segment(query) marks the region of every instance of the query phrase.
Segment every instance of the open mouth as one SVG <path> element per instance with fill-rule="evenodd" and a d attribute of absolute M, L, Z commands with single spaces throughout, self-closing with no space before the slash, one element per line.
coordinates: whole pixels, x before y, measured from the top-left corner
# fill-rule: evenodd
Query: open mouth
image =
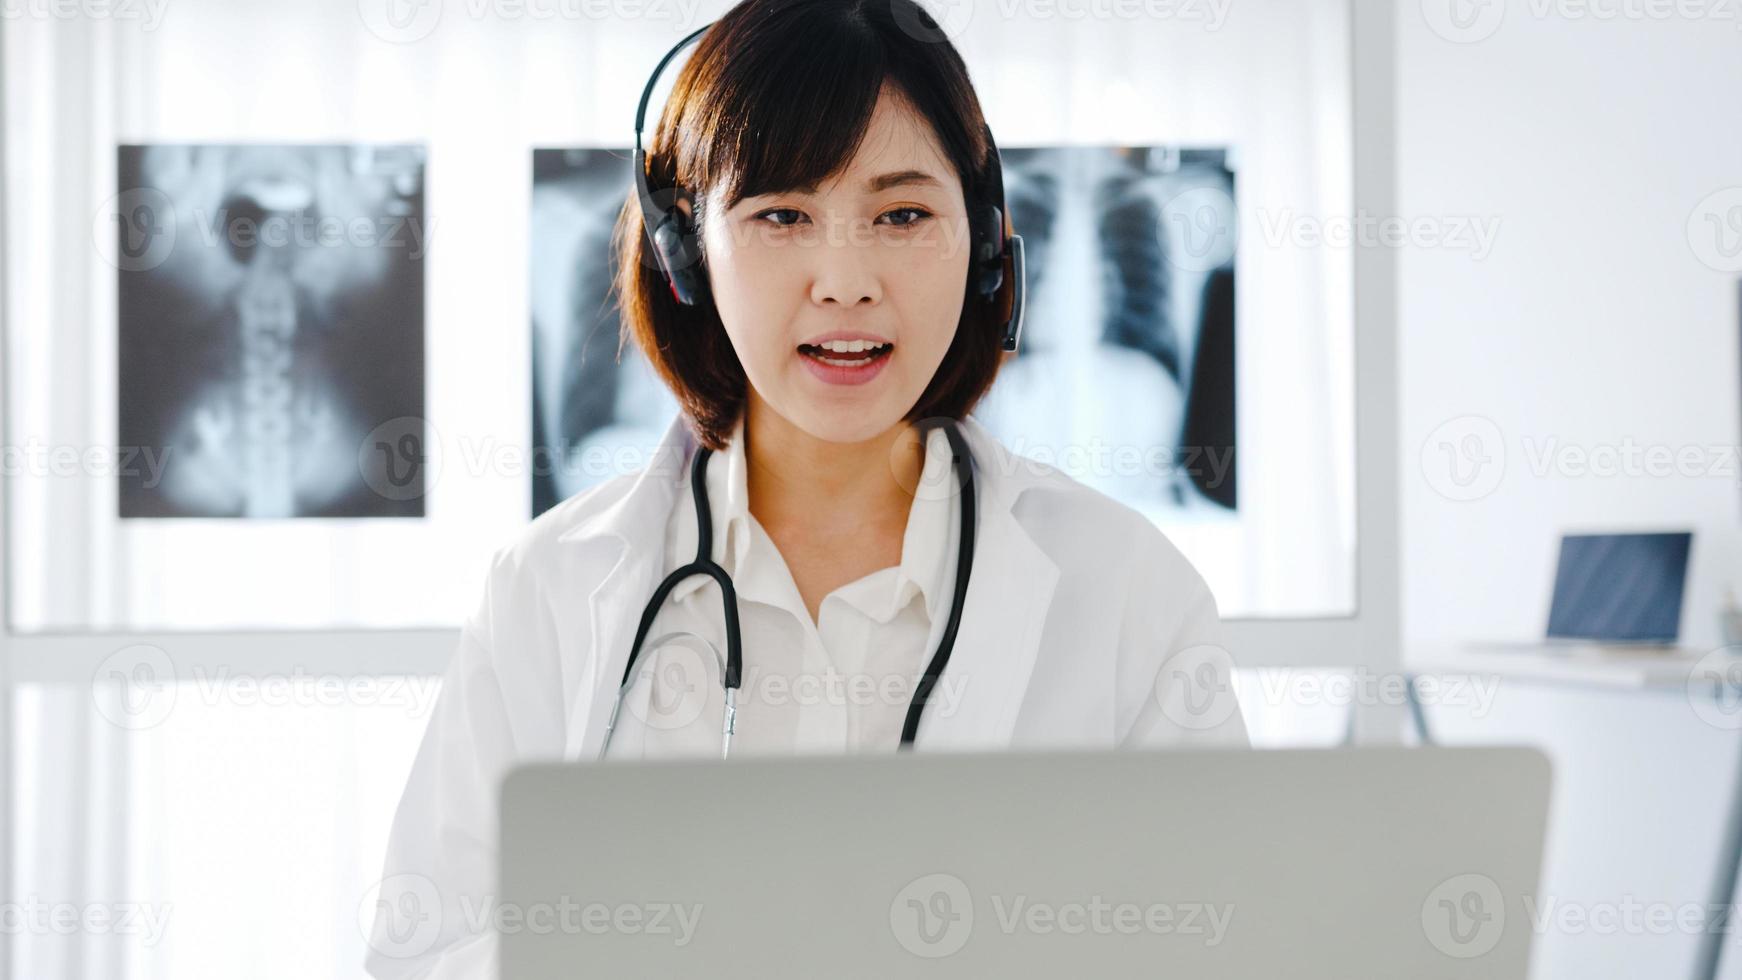
<path fill-rule="evenodd" d="M 798 349 L 803 354 L 823 364 L 834 367 L 853 368 L 866 366 L 887 356 L 893 350 L 893 344 L 872 345 L 867 342 L 854 342 L 844 346 L 850 349 L 841 349 L 843 345 L 835 344 L 827 347 L 812 345 L 800 345 Z"/>

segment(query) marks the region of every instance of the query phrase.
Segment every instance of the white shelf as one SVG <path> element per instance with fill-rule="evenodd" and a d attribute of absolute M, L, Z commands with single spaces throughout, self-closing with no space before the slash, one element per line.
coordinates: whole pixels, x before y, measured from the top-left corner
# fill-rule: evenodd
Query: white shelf
<path fill-rule="evenodd" d="M 1708 657 L 1711 651 L 1679 647 L 1633 646 L 1620 647 L 1570 643 L 1540 644 L 1523 643 L 1486 643 L 1415 647 L 1406 652 L 1406 669 L 1415 674 L 1477 674 L 1628 689 L 1673 688 L 1687 690 L 1692 683 L 1715 685 L 1727 679 L 1733 683 L 1742 682 L 1742 655 L 1734 658 L 1737 667 L 1732 673 Z"/>

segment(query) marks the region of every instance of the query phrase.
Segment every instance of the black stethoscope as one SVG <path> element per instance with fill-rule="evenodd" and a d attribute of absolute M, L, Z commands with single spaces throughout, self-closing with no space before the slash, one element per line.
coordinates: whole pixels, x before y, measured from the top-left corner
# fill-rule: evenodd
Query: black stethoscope
<path fill-rule="evenodd" d="M 721 588 L 727 646 L 726 659 L 722 667 L 725 707 L 722 726 L 722 758 L 728 758 L 735 727 L 736 699 L 742 676 L 742 644 L 735 588 L 727 572 L 712 560 L 711 514 L 705 482 L 706 469 L 712 451 L 704 446 L 696 449 L 690 482 L 696 511 L 698 546 L 695 560 L 675 570 L 663 580 L 644 610 L 608 721 L 598 756 L 602 761 L 610 744 L 625 696 L 631 687 L 642 646 L 667 595 L 682 581 L 697 574 L 710 576 Z M 950 658 L 971 573 L 976 529 L 976 507 L 972 457 L 957 425 L 950 418 L 927 419 L 914 424 L 923 434 L 936 427 L 943 427 L 951 449 L 953 467 L 961 485 L 961 529 L 954 590 L 949 615 L 937 649 L 915 689 L 906 714 L 900 746 L 907 750 L 915 738 L 919 721 L 930 694 Z"/>

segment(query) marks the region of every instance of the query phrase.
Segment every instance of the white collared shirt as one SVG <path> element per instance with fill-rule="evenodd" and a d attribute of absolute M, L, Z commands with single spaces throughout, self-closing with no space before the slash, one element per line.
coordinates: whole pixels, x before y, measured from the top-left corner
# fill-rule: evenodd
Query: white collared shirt
<path fill-rule="evenodd" d="M 706 475 L 713 534 L 711 556 L 732 578 L 739 610 L 743 669 L 731 755 L 896 751 L 914 687 L 933 653 L 927 642 L 936 618 L 948 615 L 955 575 L 960 499 L 946 434 L 939 428 L 928 433 L 925 463 L 904 532 L 900 564 L 880 569 L 831 591 L 822 601 L 814 624 L 783 556 L 749 509 L 742 415 L 725 450 L 712 454 Z M 722 591 L 710 576 L 697 574 L 676 584 L 651 626 L 610 747 L 609 758 L 719 757 L 724 703 L 720 665 L 726 654 Z M 697 531 L 694 499 L 688 492 L 678 495 L 668 521 L 662 578 L 696 558 Z"/>

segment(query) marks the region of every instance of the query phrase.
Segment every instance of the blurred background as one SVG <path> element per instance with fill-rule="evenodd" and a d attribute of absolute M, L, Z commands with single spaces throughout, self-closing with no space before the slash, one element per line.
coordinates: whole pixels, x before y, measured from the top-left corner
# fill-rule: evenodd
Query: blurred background
<path fill-rule="evenodd" d="M 1732 595 L 1742 554 L 1742 136 L 1732 103 L 1742 81 L 1742 22 L 1728 3 L 1516 0 L 961 0 L 927 5 L 966 60 L 1003 153 L 1008 210 L 1029 247 L 1031 302 L 1021 350 L 976 413 L 1005 443 L 1141 510 L 1202 570 L 1228 623 L 1247 722 L 1257 746 L 1527 742 L 1549 751 L 1557 770 L 1543 892 L 1577 909 L 1697 909 L 1693 926 L 1537 926 L 1533 977 L 1742 977 L 1742 950 L 1725 928 L 1742 850 L 1742 621 Z M 701 0 L 112 0 L 0 0 L 0 202 L 5 626 L 0 653 L 1 976 L 34 977 L 360 977 L 387 827 L 465 613 L 476 603 L 492 553 L 554 503 L 644 463 L 677 406 L 633 347 L 622 352 L 607 289 L 606 236 L 627 191 L 634 102 L 661 53 L 730 6 Z"/>

